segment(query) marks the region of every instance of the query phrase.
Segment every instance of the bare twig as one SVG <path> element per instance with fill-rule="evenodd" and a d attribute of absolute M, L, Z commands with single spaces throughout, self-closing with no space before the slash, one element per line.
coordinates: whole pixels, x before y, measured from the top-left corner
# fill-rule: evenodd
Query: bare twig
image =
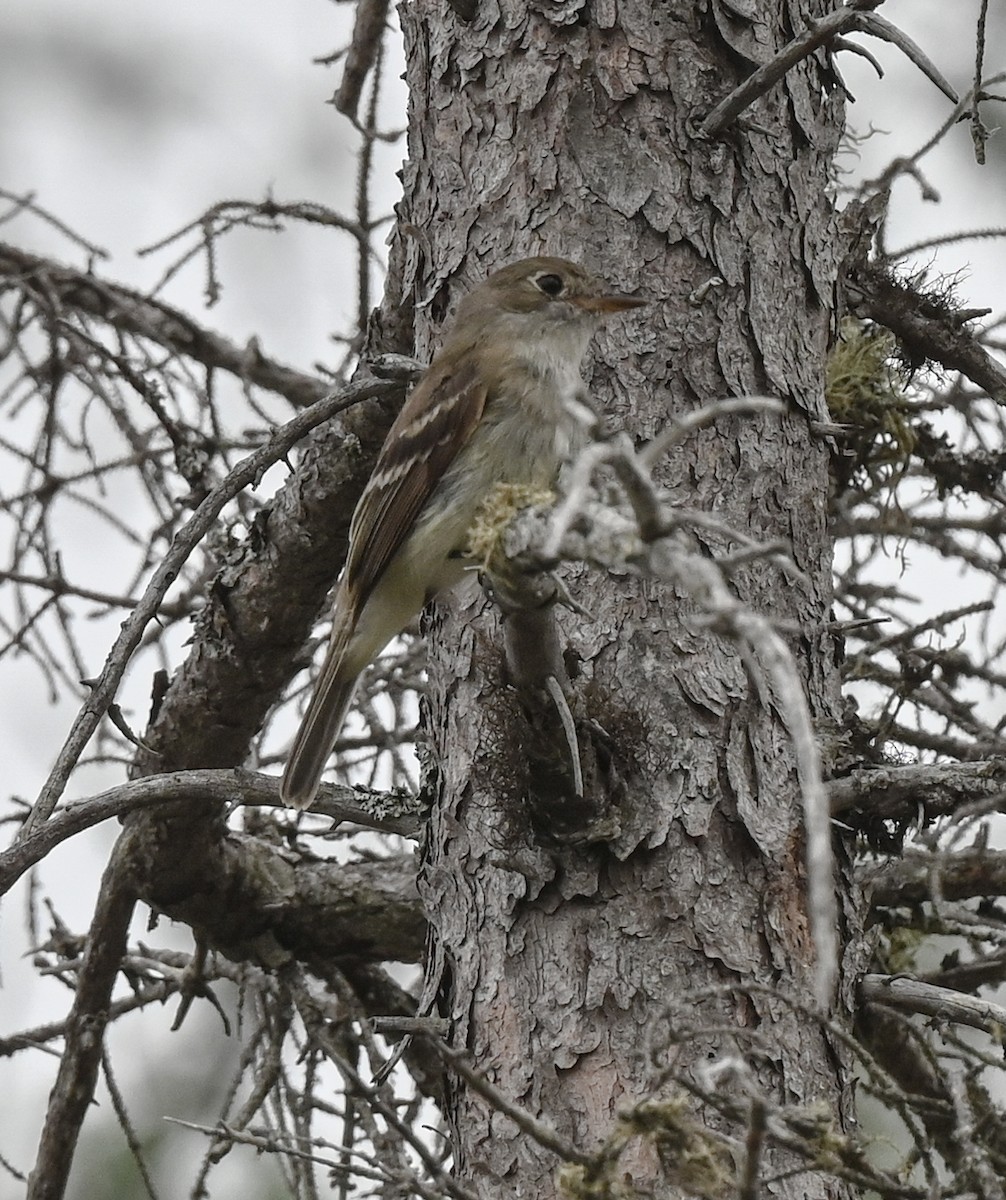
<path fill-rule="evenodd" d="M 389 0 L 363 0 L 357 6 L 351 42 L 345 57 L 343 77 L 333 101 L 338 111 L 355 119 L 364 84 L 377 59 L 385 31 Z"/>
<path fill-rule="evenodd" d="M 884 0 L 849 0 L 846 4 L 813 23 L 805 32 L 792 40 L 768 62 L 759 67 L 709 113 L 700 126 L 701 133 L 708 137 L 717 137 L 728 128 L 742 111 L 781 80 L 796 64 L 845 32 L 862 32 L 889 42 L 898 47 L 953 103 L 957 103 L 957 95 L 921 49 L 899 29 L 870 10 L 877 8 Z"/>
<path fill-rule="evenodd" d="M 919 70 L 955 105 L 959 102 L 957 93 L 945 79 L 932 62 L 912 40 L 899 28 L 874 12 L 862 12 L 851 27 L 853 30 L 867 34 L 888 42 L 900 49 Z"/>
<path fill-rule="evenodd" d="M 652 469 L 664 455 L 683 442 L 694 432 L 708 427 L 722 418 L 738 415 L 761 414 L 783 415 L 786 411 L 787 405 L 779 398 L 760 396 L 743 396 L 713 401 L 684 416 L 677 418 L 639 452 L 640 463 L 647 469 Z"/>
<path fill-rule="evenodd" d="M 158 1193 L 153 1181 L 140 1139 L 135 1130 L 127 1110 L 124 1097 L 118 1085 L 107 1049 L 103 1049 L 101 1057 L 102 1074 L 107 1088 L 121 1129 L 149 1200 L 158 1200 Z"/>
<path fill-rule="evenodd" d="M 73 243 L 85 250 L 91 260 L 110 258 L 109 252 L 86 239 L 53 214 L 38 204 L 34 192 L 18 195 L 0 187 L 0 197 L 12 204 L 12 210 L 0 216 L 0 225 L 23 211 L 30 212 L 41 219 Z"/>
<path fill-rule="evenodd" d="M 243 348 L 198 324 L 187 315 L 161 301 L 151 299 L 134 290 L 64 266 L 5 243 L 0 243 L 0 277 L 30 293 L 53 318 L 75 310 L 96 318 L 119 330 L 148 338 L 172 352 L 190 358 L 212 369 L 224 370 L 252 384 L 277 393 L 299 408 L 324 398 L 328 387 L 321 379 L 295 370 L 267 357 L 256 344 Z"/>
<path fill-rule="evenodd" d="M 26 1048 L 45 1049 L 46 1043 L 66 1037 L 70 1020 L 69 1015 L 66 1019 L 28 1028 L 0 1039 L 0 1057 L 8 1057 Z M 130 1012 L 152 1005 L 161 1005 L 178 989 L 177 981 L 164 977 L 159 981 L 136 990 L 133 995 L 113 1002 L 108 1009 L 108 1020 L 110 1024 Z"/>
<path fill-rule="evenodd" d="M 50 816 L 80 755 L 115 695 L 120 679 L 149 622 L 157 611 L 169 586 L 192 551 L 213 525 L 225 505 L 244 488 L 258 479 L 268 466 L 280 459 L 310 430 L 362 400 L 395 393 L 397 384 L 369 380 L 342 388 L 314 404 L 278 430 L 260 449 L 250 455 L 211 492 L 176 536 L 145 590 L 140 602 L 123 625 L 85 704 L 77 718 L 33 809 L 19 835 L 22 841 Z"/>
<path fill-rule="evenodd" d="M 838 970 L 837 911 L 834 886 L 830 820 L 817 737 L 796 663 L 784 641 L 767 620 L 740 602 L 729 587 L 718 563 L 689 550 L 684 535 L 663 536 L 676 525 L 647 469 L 666 447 L 682 436 L 680 425 L 673 427 L 641 455 L 636 455 L 625 436 L 588 446 L 572 470 L 566 497 L 556 510 L 541 552 L 546 563 L 564 556 L 564 542 L 578 515 L 585 512 L 591 476 L 598 465 L 609 462 L 623 485 L 639 525 L 639 537 L 647 548 L 632 547 L 632 560 L 637 568 L 672 581 L 694 599 L 714 629 L 735 639 L 758 675 L 769 683 L 793 743 L 803 805 L 807 847 L 809 917 L 816 951 L 815 992 L 821 1005 L 829 1004 Z M 700 427 L 725 413 L 741 411 L 779 411 L 779 401 L 755 397 L 711 406 L 709 417 L 693 416 L 690 427 Z M 573 557 L 584 557 L 581 545 L 568 550 Z M 623 541 L 622 554 L 629 552 Z"/>
<path fill-rule="evenodd" d="M 947 245 L 955 245 L 971 240 L 1001 239 L 1006 238 L 1006 227 L 994 226 L 945 234 L 928 238 L 894 250 L 886 251 L 885 258 L 896 261 Z M 992 310 L 982 310 L 981 315 L 988 315 Z"/>
<path fill-rule="evenodd" d="M 970 122 L 976 160 L 979 165 L 984 165 L 986 160 L 985 147 L 990 131 L 981 119 L 980 110 L 984 57 L 986 46 L 986 28 L 988 8 L 988 0 L 981 0 L 977 24 L 975 44 L 976 48 L 972 94 Z"/>
<path fill-rule="evenodd" d="M 141 248 L 138 253 L 146 256 L 161 250 L 193 232 L 199 233 L 197 239 L 172 262 L 152 290 L 155 295 L 189 262 L 201 253 L 206 256 L 207 276 L 205 291 L 207 304 L 213 305 L 220 299 L 221 291 L 216 262 L 216 244 L 221 237 L 235 228 L 247 227 L 272 231 L 282 228 L 279 223 L 282 218 L 338 229 L 353 236 L 362 257 L 373 254 L 369 241 L 373 226 L 365 226 L 342 216 L 326 206 L 312 202 L 280 203 L 269 197 L 261 201 L 226 200 L 213 206 L 198 217 L 154 244 Z"/>
<path fill-rule="evenodd" d="M 430 1039 L 437 1052 L 444 1060 L 468 1085 L 472 1090 L 492 1104 L 494 1108 L 508 1116 L 521 1131 L 543 1147 L 550 1150 L 566 1162 L 590 1166 L 595 1159 L 564 1140 L 550 1124 L 535 1116 L 509 1098 L 483 1075 L 473 1068 L 464 1052 L 455 1050 L 439 1039 Z"/>
<path fill-rule="evenodd" d="M 247 772 L 224 770 L 195 770 L 160 774 L 132 780 L 100 794 L 68 804 L 54 812 L 50 819 L 0 854 L 0 896 L 5 893 L 33 865 L 43 860 L 54 847 L 80 832 L 113 817 L 120 817 L 139 808 L 155 807 L 176 802 L 201 802 L 207 805 L 252 805 L 281 806 L 276 778 Z M 313 811 L 336 822 L 345 821 L 406 837 L 416 837 L 423 821 L 411 797 L 386 793 L 374 793 L 362 788 L 324 784 Z M 365 802 L 368 797 L 374 802 L 374 810 L 369 810 Z"/>

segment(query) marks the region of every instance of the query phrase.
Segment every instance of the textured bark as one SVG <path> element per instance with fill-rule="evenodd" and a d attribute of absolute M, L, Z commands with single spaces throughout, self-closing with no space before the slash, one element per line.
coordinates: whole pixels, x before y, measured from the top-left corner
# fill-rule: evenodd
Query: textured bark
<path fill-rule="evenodd" d="M 764 62 L 821 3 L 723 5 L 502 0 L 463 25 L 432 0 L 402 8 L 412 105 L 403 220 L 426 231 L 429 241 L 409 243 L 405 286 L 431 302 L 419 311 L 419 356 L 456 296 L 491 269 L 530 253 L 564 254 L 585 262 L 621 288 L 651 295 L 651 308 L 611 323 L 596 341 L 591 385 L 615 422 L 648 439 L 674 414 L 728 394 L 771 393 L 790 401 L 787 417 L 726 420 L 690 439 L 657 473 L 677 503 L 707 510 L 756 539 L 787 539 L 806 583 L 792 583 L 762 559 L 732 576 L 738 596 L 786 625 L 817 718 L 834 720 L 836 688 L 825 622 L 830 593 L 826 454 L 809 421 L 824 416 L 822 378 L 840 247 L 825 189 L 843 115 L 823 59 L 808 59 L 754 106 L 722 142 L 697 139 L 693 127 L 755 63 Z M 764 994 L 744 993 L 745 982 L 771 984 L 809 1005 L 813 952 L 807 930 L 799 795 L 788 733 L 747 675 L 735 647 L 718 639 L 674 589 L 628 576 L 603 578 L 582 569 L 568 573 L 574 593 L 594 618 L 562 616 L 578 706 L 605 731 L 611 771 L 593 782 L 620 806 L 621 833 L 610 843 L 582 847 L 551 842 L 530 815 L 520 712 L 503 676 L 500 621 L 485 598 L 468 593 L 439 608 L 431 676 L 431 726 L 439 760 L 439 788 L 421 885 L 436 935 L 441 1012 L 454 1021 L 453 1041 L 497 1087 L 588 1152 L 613 1133 L 617 1114 L 651 1093 L 656 1068 L 669 1063 L 686 1074 L 725 1054 L 745 1054 L 764 1088 L 780 1102 L 841 1106 L 839 1070 L 817 1025 Z M 461 1083 L 449 1100 L 459 1174 L 486 1196 L 555 1196 L 555 1159 Z M 666 1006 L 685 992 L 728 985 L 739 990 L 700 1009 L 718 1031 L 666 1045 Z M 661 1196 L 676 1194 L 681 1178 L 643 1137 L 620 1159 L 617 1176 Z M 837 1195 L 841 1190 L 802 1174 L 773 1184 L 777 1196 Z M 766 1175 L 794 1163 L 767 1152 Z M 726 548 L 706 535 L 709 553 Z"/>
<path fill-rule="evenodd" d="M 189 925 L 204 942 L 236 961 L 250 961 L 273 969 L 294 958 L 310 965 L 326 961 L 420 961 L 425 935 L 425 922 L 416 894 L 415 867 L 410 855 L 369 863 L 341 864 L 313 861 L 255 838 L 231 832 L 215 837 L 206 835 L 190 843 L 187 860 L 175 855 L 179 824 L 167 810 L 162 816 L 146 814 L 130 828 L 130 867 L 144 885 L 143 900 L 153 908 Z M 175 865 L 170 874 L 159 863 L 165 857 Z"/>

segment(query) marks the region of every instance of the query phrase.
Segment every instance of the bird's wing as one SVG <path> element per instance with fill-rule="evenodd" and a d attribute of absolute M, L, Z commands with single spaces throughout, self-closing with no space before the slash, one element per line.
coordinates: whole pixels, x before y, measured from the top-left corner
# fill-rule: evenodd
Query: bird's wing
<path fill-rule="evenodd" d="M 472 357 L 468 356 L 459 363 L 434 363 L 407 401 L 389 433 L 355 513 L 350 530 L 350 544 L 344 583 L 360 605 L 364 603 L 381 575 L 411 531 L 416 518 L 460 450 L 466 445 L 483 415 L 489 391 Z"/>

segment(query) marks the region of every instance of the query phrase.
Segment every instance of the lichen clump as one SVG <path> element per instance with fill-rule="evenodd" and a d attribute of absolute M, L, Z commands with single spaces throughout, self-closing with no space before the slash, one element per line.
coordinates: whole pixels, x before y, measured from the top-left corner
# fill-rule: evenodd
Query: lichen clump
<path fill-rule="evenodd" d="M 829 354 L 826 372 L 826 401 L 834 419 L 849 427 L 848 442 L 856 453 L 857 465 L 870 470 L 878 464 L 904 464 L 916 445 L 916 435 L 909 421 L 910 407 L 905 395 L 905 378 L 897 363 L 895 339 L 890 333 L 877 327 L 865 325 L 850 317 L 842 321 L 840 338 Z"/>
<path fill-rule="evenodd" d="M 501 561 L 501 541 L 508 524 L 519 511 L 534 506 L 549 506 L 555 501 L 555 495 L 551 490 L 524 484 L 500 484 L 496 486 L 481 504 L 469 531 L 468 554 L 486 573 L 495 574 L 505 568 L 505 562 Z"/>

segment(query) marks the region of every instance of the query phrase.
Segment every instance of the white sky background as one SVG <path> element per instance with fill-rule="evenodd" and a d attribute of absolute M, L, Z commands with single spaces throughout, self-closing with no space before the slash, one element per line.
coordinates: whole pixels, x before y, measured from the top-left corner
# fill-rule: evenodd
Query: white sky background
<path fill-rule="evenodd" d="M 142 289 L 157 281 L 171 257 L 136 258 L 136 249 L 162 238 L 222 199 L 312 200 L 349 213 L 355 184 L 355 136 L 328 101 L 339 81 L 342 67 L 321 68 L 310 61 L 345 44 L 352 6 L 319 0 L 127 0 L 6 0 L 0 20 L 0 186 L 15 192 L 35 191 L 39 202 L 114 256 L 100 271 Z M 202 308 L 204 276 L 197 262 L 170 285 L 164 298 L 241 343 L 255 334 L 266 352 L 301 368 L 336 358 L 328 338 L 351 320 L 356 290 L 349 239 L 331 231 L 297 228 L 282 235 L 245 231 L 225 239 L 219 258 L 225 298 L 209 313 Z M 892 246 L 955 229 L 1006 224 L 1006 153 L 1001 136 L 989 144 L 989 166 L 976 167 L 967 126 L 960 126 L 922 166 L 943 198 L 942 206 L 923 203 L 913 181 L 901 180 L 892 199 Z M 913 151 L 949 112 L 948 101 L 890 47 L 869 43 L 889 72 L 880 83 L 862 61 L 845 54 L 839 64 L 859 102 L 849 110 L 853 127 L 887 130 L 862 148 L 860 170 L 872 177 L 893 155 Z M 76 710 L 71 703 L 49 705 L 46 686 L 31 663 L 0 661 L 0 738 L 4 767 L 3 793 L 34 797 Z M 144 1073 L 194 1089 L 208 1068 L 205 1033 L 217 1020 L 194 1007 L 189 1033 L 168 1034 L 169 1018 L 138 1017 L 115 1033 L 121 1081 L 142 1122 Z M 39 981 L 27 960 L 21 920 L 27 893 L 23 887 L 6 899 L 1 926 L 0 1035 L 65 1014 L 69 994 L 54 981 Z M 888 0 L 882 14 L 908 31 L 962 94 L 970 85 L 977 0 Z M 0 1062 L 0 1153 L 24 1170 L 30 1165 L 53 1060 L 23 1054 Z M 117 828 L 102 828 L 65 846 L 42 871 L 46 888 L 77 932 L 86 928 L 98 878 Z M 1005 309 L 1006 256 L 1001 243 L 973 242 L 939 253 L 940 269 L 969 268 L 962 294 L 968 304 Z M 0 227 L 0 237 L 79 266 L 82 257 L 36 220 Z M 1006 18 L 1001 4 L 992 3 L 986 74 L 1006 66 Z M 389 210 L 396 196 L 401 143 L 386 154 L 377 210 Z M 180 1171 L 176 1191 L 165 1185 L 163 1200 L 186 1194 L 191 1172 Z M 103 637 L 92 646 L 96 674 L 109 645 Z M 396 64 L 384 74 L 404 102 Z M 392 107 L 383 114 L 386 127 L 404 123 Z M 988 106 L 986 120 L 1006 119 L 1006 109 Z M 0 1171 L 0 1197 L 16 1194 Z M 188 1072 L 185 1047 L 196 1047 Z M 98 786 L 120 781 L 112 772 Z"/>

